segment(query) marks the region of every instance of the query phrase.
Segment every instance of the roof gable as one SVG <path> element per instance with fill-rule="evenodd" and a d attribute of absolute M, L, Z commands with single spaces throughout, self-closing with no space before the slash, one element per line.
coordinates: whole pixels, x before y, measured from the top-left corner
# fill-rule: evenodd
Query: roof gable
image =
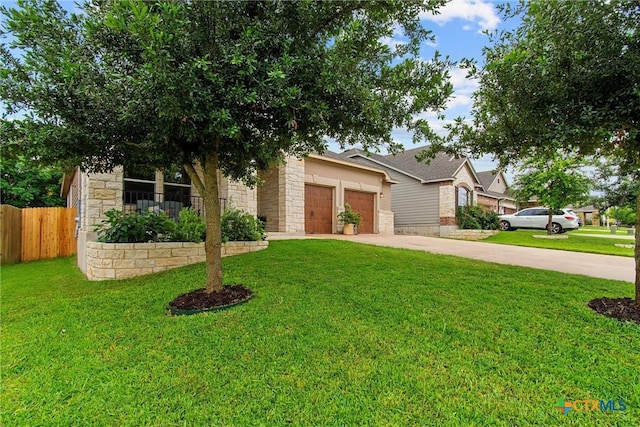
<path fill-rule="evenodd" d="M 457 174 L 466 163 L 470 165 L 466 157 L 454 157 L 444 153 L 439 153 L 428 164 L 416 161 L 416 155 L 425 149 L 425 147 L 416 147 L 397 154 L 380 155 L 373 153 L 367 153 L 358 149 L 352 149 L 337 155 L 349 158 L 360 157 L 365 158 L 376 163 L 418 180 L 424 183 L 454 180 Z M 473 175 L 475 176 L 475 171 L 470 166 Z"/>

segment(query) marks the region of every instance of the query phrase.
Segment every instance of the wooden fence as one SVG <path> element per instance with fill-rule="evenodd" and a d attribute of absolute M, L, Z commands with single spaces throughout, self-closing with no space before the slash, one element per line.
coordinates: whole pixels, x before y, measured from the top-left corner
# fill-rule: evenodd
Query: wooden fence
<path fill-rule="evenodd" d="M 0 238 L 1 244 L 0 263 L 5 264 L 21 262 L 22 239 L 21 241 L 22 216 L 21 209 L 8 205 L 0 205 Z"/>
<path fill-rule="evenodd" d="M 30 208 L 22 209 L 18 221 L 15 211 L 19 209 L 10 206 L 2 205 L 2 263 L 25 261 L 68 256 L 75 254 L 77 248 L 75 234 L 75 228 L 76 208 Z M 5 211 L 11 213 L 5 217 Z M 19 248 L 16 241 L 20 241 Z"/>

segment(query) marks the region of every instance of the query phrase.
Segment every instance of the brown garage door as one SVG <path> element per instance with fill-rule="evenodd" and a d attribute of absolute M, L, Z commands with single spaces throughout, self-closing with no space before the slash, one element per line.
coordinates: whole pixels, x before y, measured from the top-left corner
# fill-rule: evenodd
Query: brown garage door
<path fill-rule="evenodd" d="M 305 185 L 305 232 L 308 234 L 331 234 L 333 231 L 333 189 L 330 187 L 323 187 L 311 185 Z"/>
<path fill-rule="evenodd" d="M 361 215 L 362 220 L 358 228 L 358 233 L 363 234 L 369 234 L 374 233 L 374 193 L 366 193 L 348 190 L 345 190 L 345 204 L 348 203 L 352 209 Z"/>

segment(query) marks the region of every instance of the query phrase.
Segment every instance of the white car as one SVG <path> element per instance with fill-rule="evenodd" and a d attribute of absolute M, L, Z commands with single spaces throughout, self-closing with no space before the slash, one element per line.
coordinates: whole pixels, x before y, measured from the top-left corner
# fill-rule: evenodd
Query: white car
<path fill-rule="evenodd" d="M 500 229 L 504 231 L 513 230 L 520 228 L 533 229 L 547 229 L 549 209 L 544 207 L 533 207 L 518 211 L 514 214 L 506 215 L 500 215 Z M 554 211 L 553 215 L 551 232 L 555 234 L 562 233 L 566 231 L 579 228 L 578 217 L 569 209 L 559 209 Z"/>

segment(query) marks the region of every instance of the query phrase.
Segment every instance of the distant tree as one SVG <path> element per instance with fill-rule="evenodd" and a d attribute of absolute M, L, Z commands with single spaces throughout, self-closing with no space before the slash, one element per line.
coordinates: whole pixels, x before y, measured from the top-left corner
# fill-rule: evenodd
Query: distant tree
<path fill-rule="evenodd" d="M 517 7 L 504 9 L 506 17 L 520 15 L 520 24 L 515 30 L 496 34 L 493 45 L 484 50 L 485 64 L 474 73 L 480 79 L 478 90 L 474 93 L 473 121 L 469 124 L 460 118 L 450 128 L 449 141 L 434 144 L 425 156 L 443 149 L 475 155 L 493 153 L 504 165 L 528 158 L 545 157 L 550 153 L 570 153 L 576 151 L 582 156 L 607 156 L 614 158 L 623 172 L 637 173 L 640 168 L 640 91 L 638 87 L 640 72 L 640 8 L 637 0 L 566 1 L 562 0 L 522 0 Z M 636 219 L 635 278 L 636 302 L 640 306 L 640 217 Z"/>
<path fill-rule="evenodd" d="M 634 212 L 636 211 L 638 194 L 640 191 L 640 177 L 637 173 L 629 172 L 626 173 L 622 172 L 616 163 L 616 159 L 606 159 L 597 165 L 594 180 L 594 188 L 599 194 L 593 197 L 592 203 L 603 211 L 610 207 L 628 207 Z"/>
<path fill-rule="evenodd" d="M 420 25 L 419 14 L 436 10 L 442 1 L 244 1 L 121 1 L 99 0 L 86 3 L 81 14 L 67 14 L 55 1 L 19 1 L 17 9 L 3 8 L 5 29 L 13 38 L 1 48 L 0 97 L 6 100 L 9 113 L 27 112 L 23 119 L 3 123 L 4 138 L 24 151 L 37 151 L 42 158 L 80 166 L 90 171 L 110 169 L 125 162 L 151 164 L 159 168 L 181 162 L 204 201 L 207 226 L 206 237 L 207 293 L 222 290 L 220 212 L 217 173 L 253 184 L 258 172 L 290 155 L 300 156 L 325 149 L 325 135 L 345 145 L 359 144 L 367 149 L 385 145 L 392 151 L 399 148 L 390 135 L 394 127 L 414 128 L 417 137 L 436 137 L 426 121 L 412 119 L 419 113 L 443 108 L 452 90 L 446 72 L 450 62 L 437 56 L 427 62 L 420 57 L 420 44 L 432 36 Z M 391 49 L 382 41 L 400 30 L 408 42 Z"/>
<path fill-rule="evenodd" d="M 526 202 L 535 196 L 541 205 L 549 208 L 549 213 L 547 225 L 547 233 L 552 234 L 553 214 L 554 210 L 565 208 L 569 205 L 580 204 L 588 199 L 591 181 L 582 173 L 581 168 L 584 162 L 570 157 L 560 158 L 556 155 L 549 159 L 537 158 L 528 160 L 522 165 L 514 183 L 513 189 L 518 200 Z"/>
<path fill-rule="evenodd" d="M 611 207 L 606 211 L 606 215 L 610 218 L 614 219 L 618 225 L 629 225 L 634 223 L 636 219 L 636 212 L 632 209 L 627 206 L 625 207 Z"/>
<path fill-rule="evenodd" d="M 60 195 L 62 173 L 54 167 L 45 167 L 21 158 L 12 158 L 3 156 L 0 165 L 0 190 L 1 204 L 8 204 L 19 208 L 32 207 L 46 207 L 65 206 L 65 201 Z"/>

